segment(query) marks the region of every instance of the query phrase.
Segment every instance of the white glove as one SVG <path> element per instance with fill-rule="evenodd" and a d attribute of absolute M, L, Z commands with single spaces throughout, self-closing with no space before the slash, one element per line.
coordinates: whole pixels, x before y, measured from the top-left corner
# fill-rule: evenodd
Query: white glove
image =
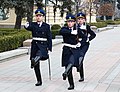
<path fill-rule="evenodd" d="M 48 50 L 48 54 L 50 54 L 52 52 Z"/>
<path fill-rule="evenodd" d="M 76 35 L 77 35 L 77 30 L 73 30 L 72 29 L 71 34 Z"/>
<path fill-rule="evenodd" d="M 81 45 L 80 41 L 76 46 L 76 47 L 80 47 Z"/>
<path fill-rule="evenodd" d="M 89 42 L 89 37 L 88 37 L 86 42 Z"/>
<path fill-rule="evenodd" d="M 81 24 L 83 25 L 80 26 L 80 29 L 82 29 L 86 30 L 86 25 Z"/>
<path fill-rule="evenodd" d="M 25 28 L 28 28 L 29 26 L 29 22 L 26 22 L 25 24 Z"/>

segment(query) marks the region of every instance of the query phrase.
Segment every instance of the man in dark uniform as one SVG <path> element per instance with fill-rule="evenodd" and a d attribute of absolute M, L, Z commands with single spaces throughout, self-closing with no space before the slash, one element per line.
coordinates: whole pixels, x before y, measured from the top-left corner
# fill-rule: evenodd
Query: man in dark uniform
<path fill-rule="evenodd" d="M 32 32 L 32 36 L 31 49 L 31 53 L 30 57 L 31 63 L 31 68 L 34 68 L 35 74 L 36 74 L 37 82 L 35 85 L 38 86 L 42 85 L 41 73 L 40 72 L 39 60 L 45 60 L 49 58 L 48 51 L 52 51 L 52 36 L 50 30 L 50 25 L 44 22 L 43 21 L 44 15 L 45 17 L 45 12 L 41 9 L 37 9 L 35 12 L 36 18 L 36 22 L 30 22 L 25 24 L 25 29 L 28 30 Z"/>
<path fill-rule="evenodd" d="M 90 26 L 86 24 L 86 15 L 85 14 L 81 12 L 82 13 L 78 13 L 77 15 L 78 29 L 79 27 L 81 31 L 85 36 L 86 34 L 86 38 L 82 43 L 80 48 L 81 50 L 79 51 L 82 51 L 83 55 L 84 58 L 85 56 L 85 55 L 89 47 L 90 41 L 96 37 L 96 34 L 91 30 Z M 79 82 L 84 81 L 84 76 L 83 63 L 83 59 L 80 65 L 77 69 L 80 74 L 80 78 Z"/>
<path fill-rule="evenodd" d="M 70 85 L 70 87 L 68 87 L 68 90 L 70 90 L 74 89 L 74 84 L 72 72 L 72 67 L 75 66 L 73 67 L 78 67 L 79 65 L 79 61 L 80 53 L 79 49 L 80 47 L 80 43 L 78 41 L 78 36 L 79 34 L 82 38 L 83 37 L 85 36 L 81 34 L 83 33 L 79 33 L 82 31 L 79 32 L 79 30 L 76 30 L 75 22 L 76 24 L 75 19 L 76 19 L 75 16 L 74 16 L 70 14 L 71 15 L 67 15 L 66 17 L 67 23 L 67 27 L 62 27 L 60 31 L 60 33 L 63 37 L 63 44 L 62 59 L 62 67 L 66 66 L 65 67 L 65 72 L 61 75 L 63 76 L 63 80 L 67 80 L 66 79 L 68 76 L 68 81 Z"/>

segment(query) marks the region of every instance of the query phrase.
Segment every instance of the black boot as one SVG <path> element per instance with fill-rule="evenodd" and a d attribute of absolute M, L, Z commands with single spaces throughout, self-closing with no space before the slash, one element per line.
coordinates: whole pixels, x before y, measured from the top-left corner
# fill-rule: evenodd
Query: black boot
<path fill-rule="evenodd" d="M 74 88 L 74 84 L 73 80 L 72 69 L 70 69 L 70 72 L 68 76 L 68 80 L 70 87 L 69 85 L 68 90 L 73 90 Z"/>
<path fill-rule="evenodd" d="M 70 85 L 70 87 L 68 87 L 68 90 L 73 90 L 74 89 L 74 85 Z"/>
<path fill-rule="evenodd" d="M 79 65 L 75 68 L 77 68 L 77 72 L 80 72 L 80 69 L 83 63 L 83 57 L 81 57 L 83 56 L 79 57 Z"/>
<path fill-rule="evenodd" d="M 69 74 L 70 70 L 71 69 L 73 65 L 72 64 L 68 64 L 68 65 L 65 70 L 65 72 L 61 75 L 63 76 L 63 80 L 67 80 L 66 79 Z"/>
<path fill-rule="evenodd" d="M 35 86 L 41 86 L 42 85 L 42 81 L 40 69 L 39 62 L 36 66 L 34 66 L 35 73 L 37 80 L 37 84 L 36 82 Z"/>
<path fill-rule="evenodd" d="M 41 86 L 43 84 L 41 83 L 43 82 L 39 81 L 34 85 L 37 86 Z"/>
<path fill-rule="evenodd" d="M 80 68 L 79 74 L 80 72 L 80 78 L 79 82 L 85 81 L 84 80 L 84 75 L 83 64 L 82 64 Z"/>
<path fill-rule="evenodd" d="M 31 68 L 32 68 L 37 65 L 41 57 L 40 56 L 36 56 L 36 57 L 31 59 Z"/>

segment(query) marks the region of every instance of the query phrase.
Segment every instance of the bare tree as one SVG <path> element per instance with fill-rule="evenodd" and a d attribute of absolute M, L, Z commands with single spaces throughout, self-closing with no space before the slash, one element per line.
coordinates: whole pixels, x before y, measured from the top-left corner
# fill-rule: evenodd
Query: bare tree
<path fill-rule="evenodd" d="M 106 20 L 106 16 L 113 16 L 114 15 L 114 11 L 113 6 L 111 3 L 106 3 L 102 5 L 101 5 L 98 11 L 99 15 L 104 16 L 104 20 Z"/>

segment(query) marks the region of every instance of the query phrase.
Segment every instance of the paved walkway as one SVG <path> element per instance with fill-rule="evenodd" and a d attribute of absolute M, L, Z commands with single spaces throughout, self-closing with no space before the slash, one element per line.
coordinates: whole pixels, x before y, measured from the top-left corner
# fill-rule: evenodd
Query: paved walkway
<path fill-rule="evenodd" d="M 97 32 L 97 37 L 92 41 L 88 52 L 87 53 L 84 61 L 85 75 L 85 81 L 83 82 L 78 82 L 79 76 L 74 67 L 73 74 L 74 72 L 75 89 L 70 92 L 120 92 L 120 27 L 117 27 L 111 30 L 98 33 Z M 11 59 L 12 60 L 6 60 L 6 62 L 4 62 L 0 63 L 0 92 L 69 92 L 67 89 L 68 85 L 67 81 L 63 81 L 61 76 L 64 70 L 65 69 L 61 67 L 61 63 L 60 58 L 61 60 L 61 55 L 62 45 L 60 44 L 53 47 L 53 51 L 54 52 L 50 53 L 51 58 L 52 76 L 52 80 L 49 80 L 48 75 L 48 65 L 47 61 L 42 61 L 41 64 L 41 70 L 43 81 L 43 85 L 38 87 L 37 87 L 33 85 L 37 82 L 36 81 L 33 70 L 30 67 L 29 55 L 26 55 Z"/>

